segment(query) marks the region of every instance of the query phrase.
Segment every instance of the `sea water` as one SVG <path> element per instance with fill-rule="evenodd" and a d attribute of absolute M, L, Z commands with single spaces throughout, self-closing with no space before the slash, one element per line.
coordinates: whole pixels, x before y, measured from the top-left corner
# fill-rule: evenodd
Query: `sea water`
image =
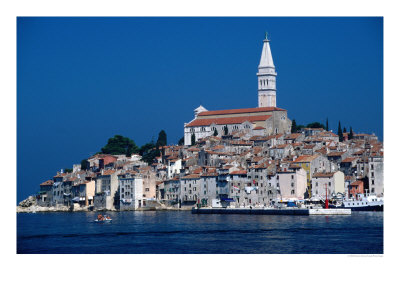
<path fill-rule="evenodd" d="M 72 254 L 93 254 L 98 253 L 121 254 L 125 253 L 168 254 L 188 254 L 192 253 L 215 254 L 383 254 L 383 212 L 353 212 L 348 216 L 291 216 L 251 215 L 194 215 L 189 211 L 132 211 L 128 212 L 108 212 L 113 221 L 109 223 L 99 223 L 94 221 L 97 216 L 97 212 L 17 213 L 17 253 Z"/>

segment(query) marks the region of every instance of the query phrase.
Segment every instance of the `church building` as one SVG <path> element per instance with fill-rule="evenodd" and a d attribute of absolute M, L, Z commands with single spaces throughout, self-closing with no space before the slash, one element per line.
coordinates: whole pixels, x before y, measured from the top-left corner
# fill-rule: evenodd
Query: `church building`
<path fill-rule="evenodd" d="M 287 117 L 287 110 L 276 107 L 276 79 L 277 75 L 273 61 L 269 41 L 267 35 L 263 42 L 263 47 L 257 75 L 258 79 L 258 107 L 254 108 L 233 109 L 209 111 L 202 106 L 200 106 L 194 110 L 195 118 L 184 126 L 184 141 L 185 145 L 190 145 L 193 133 L 196 141 L 200 139 L 214 134 L 215 130 L 219 136 L 224 135 L 227 129 L 229 135 L 238 131 L 245 131 L 253 133 L 253 135 L 269 135 L 283 133 L 290 133 L 291 127 L 291 121 Z"/>

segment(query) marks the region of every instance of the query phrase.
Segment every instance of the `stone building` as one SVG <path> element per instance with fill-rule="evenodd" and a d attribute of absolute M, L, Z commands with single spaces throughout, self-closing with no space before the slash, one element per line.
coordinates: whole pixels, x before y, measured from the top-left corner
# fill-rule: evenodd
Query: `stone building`
<path fill-rule="evenodd" d="M 142 207 L 143 203 L 143 181 L 141 177 L 133 172 L 127 172 L 118 176 L 119 178 L 119 210 L 123 211 L 126 210 L 133 210 Z"/>
<path fill-rule="evenodd" d="M 143 167 L 139 169 L 139 172 L 142 178 L 143 182 L 143 197 L 144 199 L 153 200 L 156 198 L 156 175 L 154 171 L 149 166 L 147 167 Z"/>
<path fill-rule="evenodd" d="M 40 184 L 40 187 L 39 196 L 37 199 L 37 205 L 40 206 L 45 207 L 49 207 L 52 205 L 53 191 L 53 187 L 54 181 L 52 180 L 48 180 Z"/>
<path fill-rule="evenodd" d="M 384 174 L 383 155 L 377 155 L 375 156 L 371 156 L 369 159 L 369 168 L 368 172 L 369 186 L 369 192 L 375 194 L 379 196 L 383 196 L 384 192 Z"/>
<path fill-rule="evenodd" d="M 201 179 L 199 174 L 190 174 L 180 178 L 180 197 L 182 205 L 193 205 L 197 203 L 198 203 L 201 198 L 200 194 L 201 190 Z"/>
<path fill-rule="evenodd" d="M 312 196 L 320 197 L 325 199 L 326 193 L 329 200 L 332 196 L 332 195 L 340 193 L 345 196 L 345 190 L 344 173 L 340 171 L 336 172 L 318 173 L 313 174 L 312 181 Z"/>
<path fill-rule="evenodd" d="M 278 187 L 280 192 L 279 196 L 283 199 L 304 199 L 305 193 L 307 189 L 307 173 L 303 168 L 294 166 L 286 170 L 280 170 L 276 172 L 276 175 L 278 183 Z"/>
<path fill-rule="evenodd" d="M 115 208 L 114 198 L 116 193 L 118 190 L 119 183 L 118 178 L 116 170 L 102 170 L 102 172 L 97 176 L 95 190 L 96 194 L 94 198 L 94 207 L 97 209 L 106 209 L 110 210 Z"/>
<path fill-rule="evenodd" d="M 287 111 L 276 106 L 276 74 L 268 38 L 263 41 L 263 47 L 257 75 L 258 79 L 258 108 L 233 109 L 209 111 L 201 105 L 194 110 L 194 119 L 184 125 L 184 145 L 191 145 L 193 135 L 196 141 L 206 137 L 214 135 L 216 133 L 218 137 L 240 131 L 250 133 L 253 135 L 269 135 L 281 133 L 290 133 L 291 129 L 291 120 L 288 120 Z"/>

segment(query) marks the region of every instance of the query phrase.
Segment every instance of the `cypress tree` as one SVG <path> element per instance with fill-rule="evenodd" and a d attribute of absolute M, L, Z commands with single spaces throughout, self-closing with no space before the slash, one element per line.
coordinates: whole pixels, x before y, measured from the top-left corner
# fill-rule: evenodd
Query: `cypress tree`
<path fill-rule="evenodd" d="M 343 128 L 343 133 L 347 133 L 346 127 Z"/>
<path fill-rule="evenodd" d="M 178 141 L 178 145 L 184 145 L 184 137 L 183 137 Z"/>
<path fill-rule="evenodd" d="M 339 120 L 338 130 L 339 142 L 342 142 L 343 140 L 343 133 L 341 128 L 341 124 Z"/>
<path fill-rule="evenodd" d="M 158 147 L 159 146 L 166 146 L 167 144 L 167 136 L 165 131 L 163 130 L 162 129 L 159 133 L 159 134 L 156 145 L 157 145 L 157 149 Z"/>
<path fill-rule="evenodd" d="M 354 134 L 351 126 L 350 128 L 350 132 L 348 137 L 349 141 L 351 139 L 353 139 Z"/>
<path fill-rule="evenodd" d="M 329 131 L 328 118 L 326 120 L 326 125 L 325 128 L 326 126 L 325 130 L 328 131 Z"/>
<path fill-rule="evenodd" d="M 297 130 L 297 125 L 295 119 L 293 119 L 291 129 L 291 133 L 295 133 Z"/>
<path fill-rule="evenodd" d="M 196 141 L 195 140 L 195 135 L 196 134 L 192 133 L 191 138 L 191 145 L 193 146 L 194 145 Z"/>
<path fill-rule="evenodd" d="M 214 130 L 213 136 L 217 136 L 218 134 L 218 132 L 216 128 Z"/>

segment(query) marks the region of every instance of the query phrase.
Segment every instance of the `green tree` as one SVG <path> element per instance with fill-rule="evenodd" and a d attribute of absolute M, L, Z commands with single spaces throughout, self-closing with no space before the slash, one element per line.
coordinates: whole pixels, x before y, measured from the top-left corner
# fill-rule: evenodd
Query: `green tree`
<path fill-rule="evenodd" d="M 328 118 L 326 119 L 326 123 L 325 130 L 328 131 L 329 131 Z"/>
<path fill-rule="evenodd" d="M 155 145 L 153 141 L 150 142 L 145 144 L 140 148 L 139 153 L 142 157 L 142 161 L 147 162 L 145 163 L 151 164 L 153 163 L 155 158 L 160 155 L 160 152 L 157 146 Z"/>
<path fill-rule="evenodd" d="M 224 127 L 224 135 L 228 135 L 228 128 L 226 124 Z"/>
<path fill-rule="evenodd" d="M 165 131 L 163 130 L 162 129 L 159 133 L 158 138 L 156 144 L 158 146 L 166 146 L 167 144 L 167 135 Z"/>
<path fill-rule="evenodd" d="M 347 133 L 346 127 L 343 128 L 343 133 Z"/>
<path fill-rule="evenodd" d="M 214 131 L 213 136 L 218 136 L 218 132 L 216 128 L 214 128 Z"/>
<path fill-rule="evenodd" d="M 352 128 L 351 126 L 350 128 L 350 132 L 348 136 L 349 141 L 351 139 L 353 139 L 354 135 Z"/>
<path fill-rule="evenodd" d="M 115 135 L 114 137 L 109 139 L 107 145 L 100 149 L 103 154 L 108 154 L 117 155 L 124 154 L 128 156 L 129 156 L 133 153 L 138 153 L 139 149 L 133 140 L 130 139 L 126 137 L 124 137 L 120 135 Z"/>
<path fill-rule="evenodd" d="M 191 138 L 191 144 L 192 146 L 195 145 L 196 139 L 195 140 L 195 135 L 196 134 L 192 133 Z"/>
<path fill-rule="evenodd" d="M 307 126 L 305 127 L 310 128 L 321 128 L 325 129 L 325 126 L 322 124 L 318 122 L 315 122 L 307 124 Z"/>
<path fill-rule="evenodd" d="M 341 124 L 339 120 L 338 131 L 339 141 L 342 142 L 343 140 L 343 133 L 341 128 Z"/>
<path fill-rule="evenodd" d="M 183 136 L 180 140 L 179 138 L 178 145 L 184 145 L 184 138 Z"/>
<path fill-rule="evenodd" d="M 69 168 L 65 168 L 64 171 L 66 173 L 72 173 L 73 169 Z"/>
<path fill-rule="evenodd" d="M 83 159 L 81 162 L 81 170 L 88 170 L 90 168 L 90 164 L 88 160 L 87 159 Z"/>
<path fill-rule="evenodd" d="M 297 131 L 297 125 L 295 119 L 293 119 L 291 127 L 291 133 L 296 133 Z"/>

